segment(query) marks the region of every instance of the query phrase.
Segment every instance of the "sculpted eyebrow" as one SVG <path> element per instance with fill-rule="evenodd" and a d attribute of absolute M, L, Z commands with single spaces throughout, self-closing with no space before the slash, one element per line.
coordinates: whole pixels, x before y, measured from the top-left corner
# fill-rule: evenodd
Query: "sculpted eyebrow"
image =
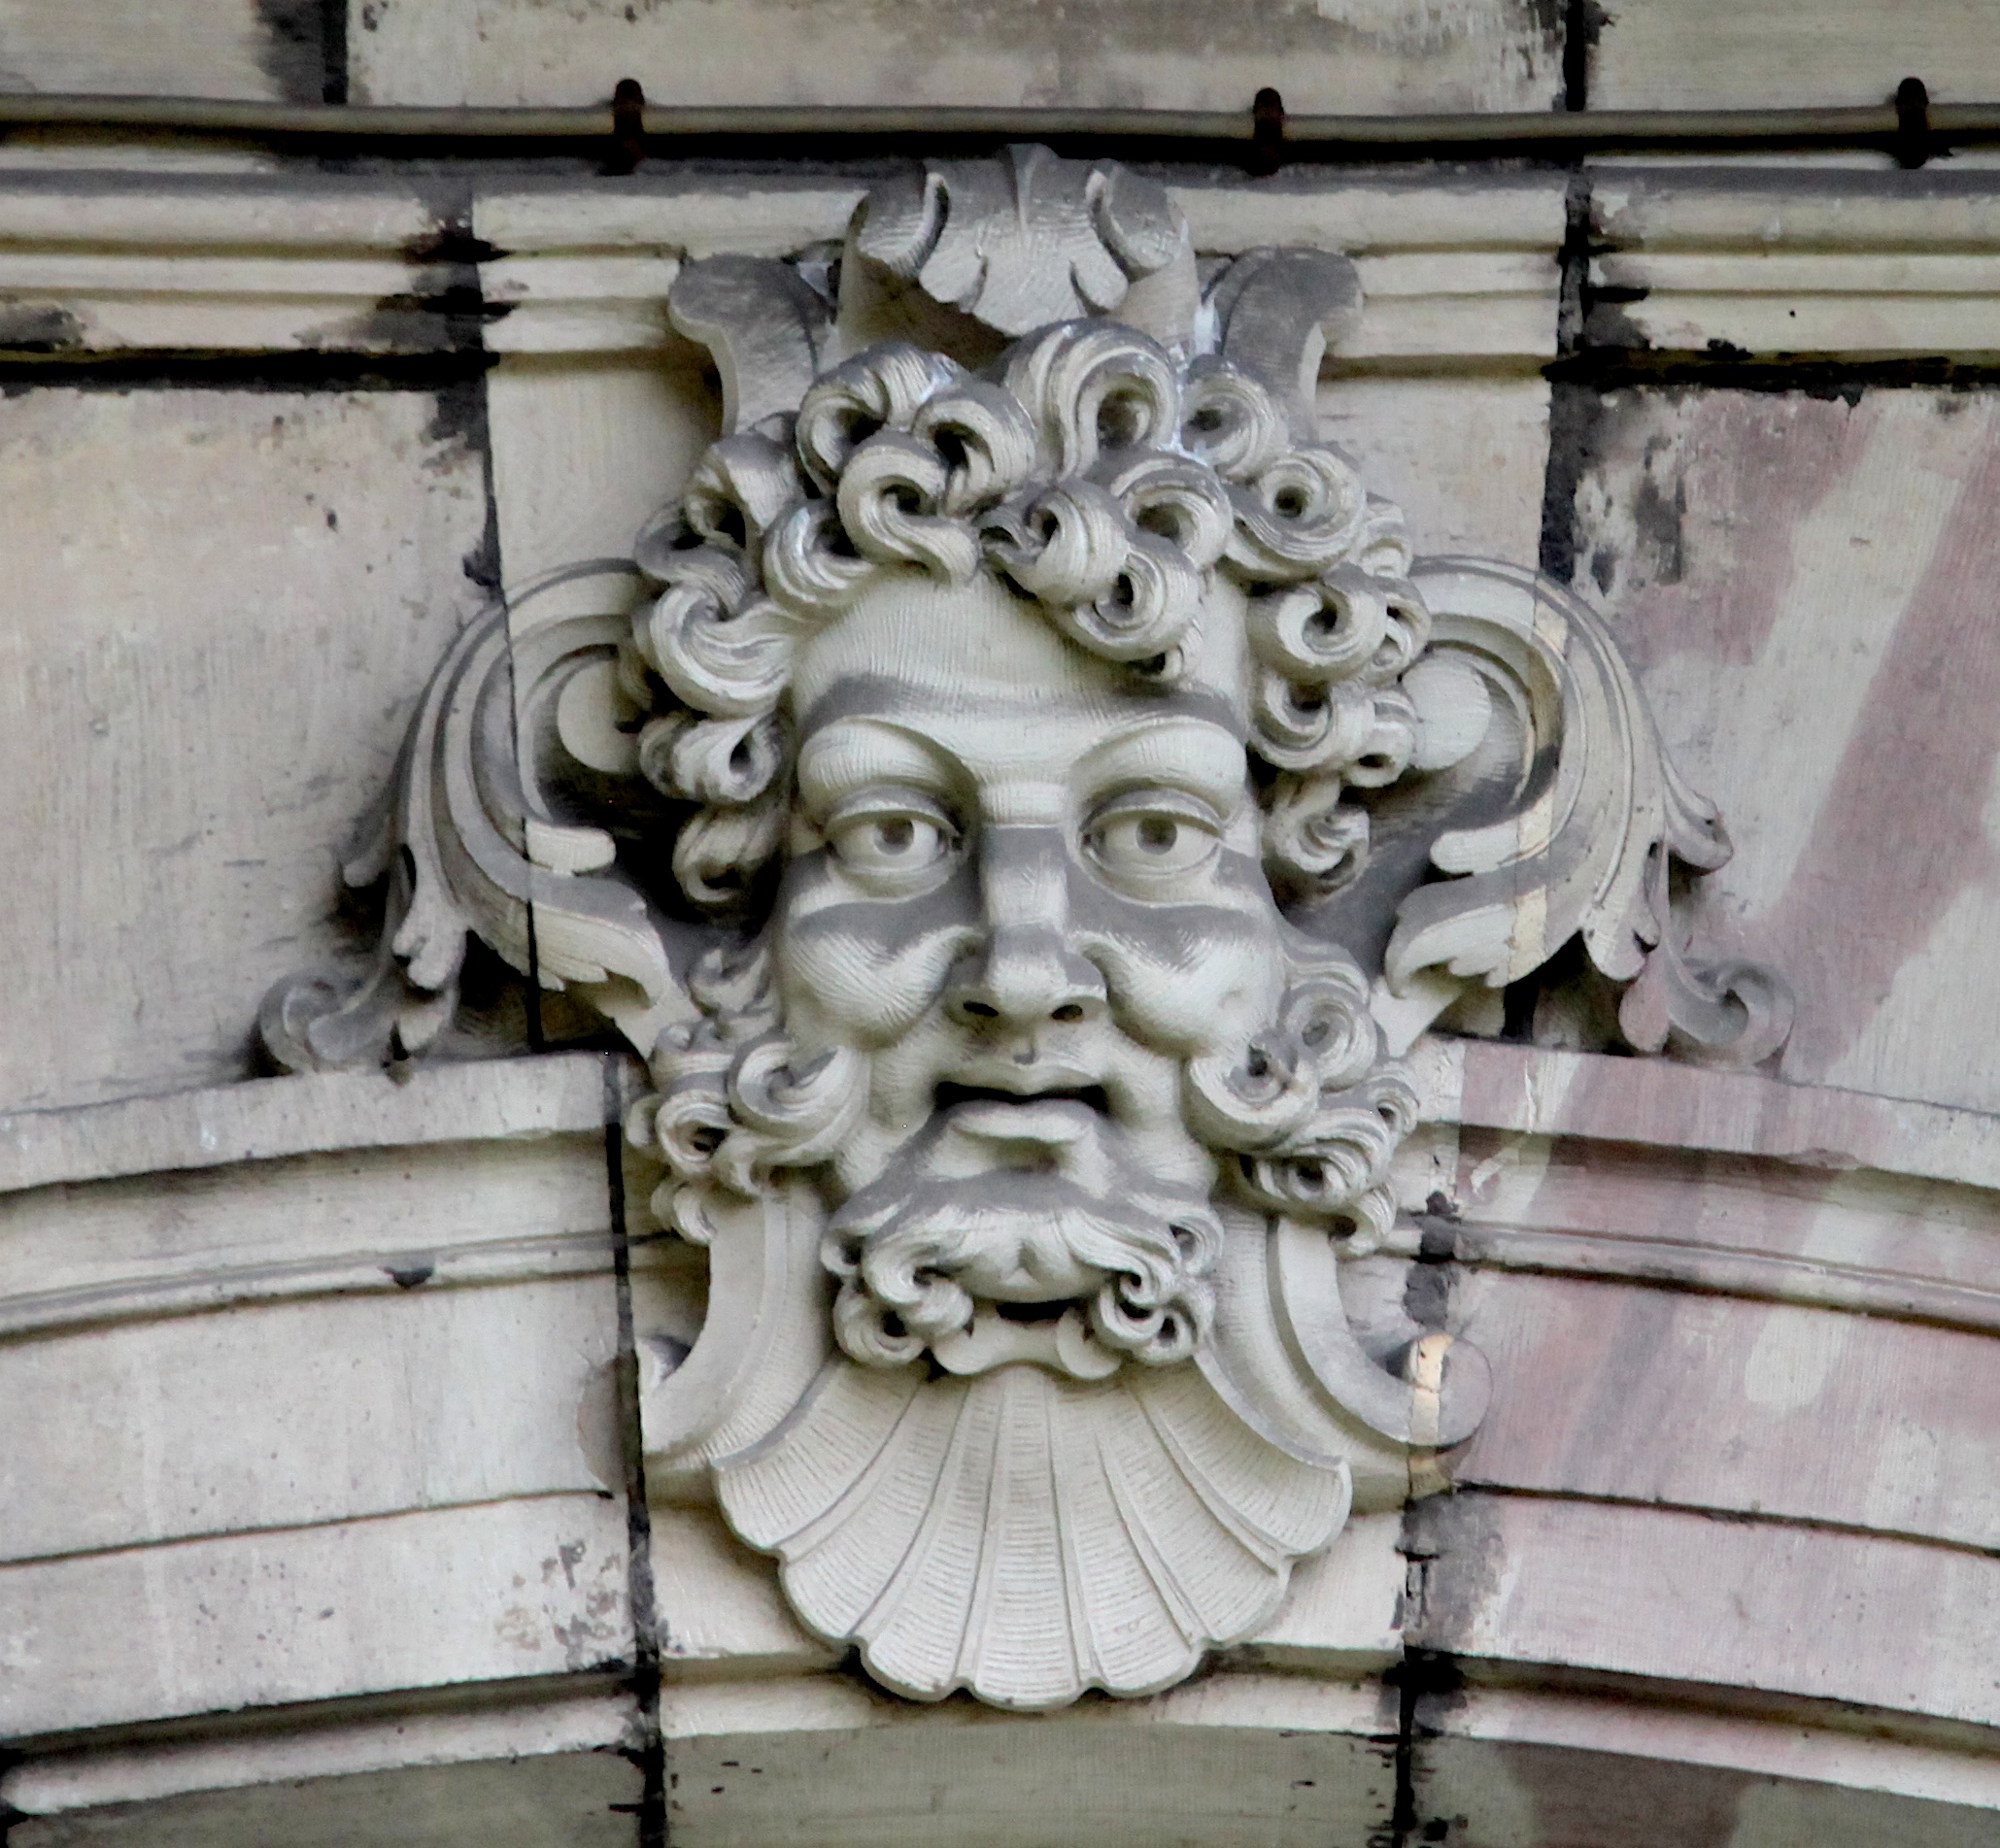
<path fill-rule="evenodd" d="M 797 772 L 799 792 L 808 806 L 819 806 L 871 780 L 897 780 L 944 790 L 952 782 L 950 767 L 923 743 L 893 726 L 864 720 L 842 719 L 813 733 L 801 746 Z"/>
<path fill-rule="evenodd" d="M 1204 721 L 1192 719 L 1165 725 L 1151 724 L 1127 732 L 1094 748 L 1077 767 L 1093 784 L 1110 784 L 1136 779 L 1161 782 L 1214 799 L 1221 808 L 1232 807 L 1247 771 L 1243 747 L 1234 735 Z"/>

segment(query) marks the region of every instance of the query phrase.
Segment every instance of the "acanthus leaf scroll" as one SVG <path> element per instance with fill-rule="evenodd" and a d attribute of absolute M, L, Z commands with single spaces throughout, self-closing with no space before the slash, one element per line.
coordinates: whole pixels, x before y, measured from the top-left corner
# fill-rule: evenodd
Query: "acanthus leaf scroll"
<path fill-rule="evenodd" d="M 1312 379 L 1362 305 L 1353 265 L 1326 251 L 1256 251 L 1203 272 L 1167 192 L 1119 169 L 1021 151 L 885 184 L 861 208 L 838 264 L 724 256 L 687 266 L 667 306 L 678 328 L 711 347 L 726 386 L 726 429 L 626 561 L 582 568 L 645 589 L 635 612 L 543 620 L 519 596 L 458 641 L 424 704 L 367 872 L 392 871 L 390 924 L 374 976 L 351 994 L 306 979 L 266 1002 L 266 1042 L 288 1065 L 335 1064 L 420 1047 L 445 1016 L 467 933 L 597 1007 L 646 1058 L 653 1084 L 627 1127 L 661 1167 L 655 1216 L 708 1258 L 707 1318 L 687 1355 L 645 1386 L 643 1420 L 653 1480 L 711 1494 L 740 1540 L 775 1557 L 792 1610 L 896 1692 L 1029 1709 L 1164 1689 L 1272 1618 L 1295 1564 L 1331 1544 L 1353 1509 L 1400 1502 L 1418 1460 L 1470 1435 L 1490 1392 L 1484 1358 L 1369 1288 L 1397 1217 L 1388 1169 L 1419 1108 L 1400 1052 L 1468 987 L 1517 982 L 1579 937 L 1638 1045 L 1760 1056 L 1783 1038 L 1789 1000 L 1766 972 L 1698 964 L 1676 936 L 1667 869 L 1721 862 L 1720 823 L 1677 776 L 1610 634 L 1585 604 L 1534 575 L 1481 560 L 1414 560 L 1400 516 L 1314 428 Z"/>

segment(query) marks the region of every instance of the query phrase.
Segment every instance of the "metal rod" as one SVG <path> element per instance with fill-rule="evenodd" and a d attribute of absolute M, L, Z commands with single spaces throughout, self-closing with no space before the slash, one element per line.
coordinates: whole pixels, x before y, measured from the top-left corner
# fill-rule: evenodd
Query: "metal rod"
<path fill-rule="evenodd" d="M 61 129 L 339 143 L 422 142 L 437 144 L 629 142 L 635 113 L 651 152 L 671 153 L 692 144 L 770 145 L 812 143 L 1033 140 L 1144 144 L 1150 149 L 1246 155 L 1271 146 L 1271 113 L 1212 111 L 886 106 L 685 106 L 471 107 L 359 106 L 187 98 L 10 93 L 0 96 L 0 129 Z M 1307 161 L 1416 153 L 1497 154 L 1646 151 L 1908 146 L 1913 124 L 1909 108 L 1890 102 L 1871 107 L 1710 111 L 1582 111 L 1359 116 L 1288 113 L 1281 118 L 1283 158 Z M 2000 140 L 2000 104 L 1930 105 L 1920 126 L 1931 153 L 1958 144 Z"/>

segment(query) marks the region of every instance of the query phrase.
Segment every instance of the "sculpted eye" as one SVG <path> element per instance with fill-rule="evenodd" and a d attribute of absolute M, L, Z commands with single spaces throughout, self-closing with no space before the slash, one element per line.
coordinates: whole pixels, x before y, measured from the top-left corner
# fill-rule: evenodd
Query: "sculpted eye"
<path fill-rule="evenodd" d="M 1201 804 L 1188 797 L 1166 792 L 1147 792 L 1119 799 L 1097 812 L 1085 829 L 1084 840 L 1088 853 L 1105 872 L 1115 878 L 1143 880 L 1191 872 L 1204 863 L 1219 847 L 1219 827 L 1216 819 Z"/>
<path fill-rule="evenodd" d="M 832 855 L 846 867 L 857 873 L 893 876 L 920 874 L 941 862 L 956 843 L 956 832 L 947 819 L 919 798 L 898 800 L 892 806 L 877 798 L 856 805 L 844 813 L 836 812 L 825 828 Z"/>

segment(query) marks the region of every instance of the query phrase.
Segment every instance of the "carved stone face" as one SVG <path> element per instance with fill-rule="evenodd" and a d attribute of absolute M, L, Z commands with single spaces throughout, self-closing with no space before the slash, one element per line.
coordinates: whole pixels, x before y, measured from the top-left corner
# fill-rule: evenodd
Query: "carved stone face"
<path fill-rule="evenodd" d="M 1008 1304 L 1000 1319 L 1029 1327 L 1101 1290 L 1126 1222 L 1142 1245 L 1179 1219 L 1184 1257 L 1204 1246 L 1215 1160 L 1182 1123 L 1183 1065 L 1237 1047 L 1273 1017 L 1286 981 L 1285 927 L 1261 866 L 1241 712 L 1240 616 L 1218 591 L 1199 671 L 1161 690 L 1066 642 L 1039 612 L 986 574 L 954 588 L 909 573 L 876 588 L 803 652 L 792 685 L 799 745 L 795 829 L 773 926 L 776 966 L 786 1024 L 804 1055 L 848 1048 L 866 1059 L 866 1115 L 833 1158 L 837 1188 L 848 1199 L 833 1230 L 916 1215 L 935 1231 L 918 1268 L 947 1272 L 977 1307 Z M 976 1362 L 959 1342 L 938 1350 L 946 1364 Z M 964 1316 L 964 1299 L 950 1295 L 934 1314 Z M 998 1359 L 997 1328 L 978 1355 Z"/>
<path fill-rule="evenodd" d="M 1293 1564 L 1329 1543 L 1356 1493 L 1401 1501 L 1407 1454 L 1459 1442 L 1485 1405 L 1485 1363 L 1373 1294 L 1366 1327 L 1350 1321 L 1340 1274 L 1395 1229 L 1390 1164 L 1420 1099 L 1376 1028 L 1379 1007 L 1404 1044 L 1470 981 L 1516 982 L 1577 933 L 1648 1047 L 1672 1029 L 1758 1058 L 1782 1040 L 1789 1000 L 1757 971 L 1689 968 L 1667 917 L 1669 858 L 1712 867 L 1727 854 L 1712 816 L 1666 765 L 1635 682 L 1591 612 L 1529 574 L 1459 559 L 1416 571 L 1399 518 L 1314 431 L 1315 358 L 1361 311 L 1354 266 L 1328 252 L 1256 250 L 1210 273 L 1163 187 L 1019 150 L 876 187 L 841 263 L 837 317 L 804 266 L 724 254 L 682 267 L 669 314 L 718 356 L 729 428 L 634 547 L 650 594 L 632 616 L 522 622 L 523 596 L 453 643 L 417 720 L 384 837 L 356 862 L 398 869 L 381 959 L 357 992 L 311 977 L 272 991 L 261 1024 L 274 1057 L 302 1070 L 441 1030 L 468 930 L 551 986 L 572 985 L 619 1024 L 653 1072 L 627 1131 L 664 1163 L 654 1214 L 712 1255 L 700 1338 L 643 1399 L 650 1481 L 706 1480 L 734 1533 L 778 1559 L 790 1608 L 894 1690 L 1028 1708 L 1165 1689 L 1271 1618 Z M 672 832 L 629 865 L 650 815 Z M 667 848 L 677 899 L 661 905 L 659 849 Z"/>

